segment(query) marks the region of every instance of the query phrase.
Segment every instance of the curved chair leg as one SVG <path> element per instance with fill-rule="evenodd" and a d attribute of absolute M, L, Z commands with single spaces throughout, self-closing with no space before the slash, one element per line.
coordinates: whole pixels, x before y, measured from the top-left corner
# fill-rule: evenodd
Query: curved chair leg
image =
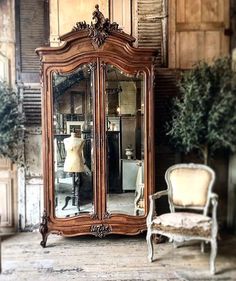
<path fill-rule="evenodd" d="M 147 239 L 148 251 L 148 259 L 151 263 L 153 260 L 153 246 L 152 235 L 151 231 L 148 230 L 147 232 L 146 241 Z"/>
<path fill-rule="evenodd" d="M 205 246 L 204 248 L 205 245 L 205 242 L 203 240 L 201 243 L 201 251 L 203 254 L 205 250 Z"/>
<path fill-rule="evenodd" d="M 216 239 L 212 239 L 214 240 L 211 240 L 211 247 L 210 262 L 210 270 L 211 274 L 215 274 L 215 261 L 217 253 L 217 243 Z"/>
<path fill-rule="evenodd" d="M 173 246 L 174 248 L 178 248 L 179 246 L 179 244 L 177 242 L 173 241 Z"/>

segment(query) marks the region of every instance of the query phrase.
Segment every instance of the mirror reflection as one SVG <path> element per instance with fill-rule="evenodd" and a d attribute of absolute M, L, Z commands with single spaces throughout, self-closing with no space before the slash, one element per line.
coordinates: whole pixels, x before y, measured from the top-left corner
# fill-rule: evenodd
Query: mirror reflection
<path fill-rule="evenodd" d="M 133 215 L 144 215 L 144 77 L 142 73 L 138 76 L 128 75 L 109 64 L 106 68 L 105 78 L 106 108 L 106 140 L 107 162 L 107 209 L 108 213 L 119 213 Z"/>
<path fill-rule="evenodd" d="M 53 113 L 54 149 L 54 170 L 55 188 L 54 192 L 55 204 L 55 215 L 60 218 L 71 217 L 85 213 L 91 213 L 93 210 L 93 122 L 93 100 L 92 96 L 93 84 L 90 66 L 85 65 L 75 70 L 73 73 L 66 74 L 54 72 L 52 77 L 53 85 Z"/>

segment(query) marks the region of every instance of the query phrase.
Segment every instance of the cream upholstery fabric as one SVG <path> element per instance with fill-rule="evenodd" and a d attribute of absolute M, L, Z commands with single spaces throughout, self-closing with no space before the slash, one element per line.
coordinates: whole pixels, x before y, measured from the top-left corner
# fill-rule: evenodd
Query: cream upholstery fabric
<path fill-rule="evenodd" d="M 212 187 L 215 181 L 215 172 L 209 167 L 203 164 L 185 163 L 180 163 L 172 166 L 168 168 L 165 174 L 165 178 L 168 188 L 157 192 L 149 196 L 150 202 L 150 207 L 146 222 L 147 224 L 147 232 L 148 258 L 152 263 L 154 254 L 153 249 L 154 251 L 152 235 L 157 234 L 165 236 L 173 242 L 176 247 L 178 242 L 180 243 L 192 240 L 201 240 L 201 251 L 204 251 L 204 242 L 210 242 L 211 246 L 210 265 L 210 271 L 213 275 L 215 272 L 215 261 L 217 253 L 217 238 L 218 228 L 216 211 L 217 213 L 218 195 L 212 192 Z M 156 210 L 157 212 L 155 200 L 167 195 L 168 197 L 170 212 L 156 217 Z M 211 217 L 207 217 L 208 211 L 211 205 Z M 178 212 L 179 207 L 182 211 Z"/>
<path fill-rule="evenodd" d="M 206 170 L 198 169 L 179 168 L 172 171 L 170 175 L 170 180 L 172 185 L 173 191 L 173 204 L 180 206 L 204 206 L 206 203 L 209 183 L 211 179 L 210 174 Z"/>
<path fill-rule="evenodd" d="M 209 229 L 210 228 L 210 224 L 209 223 L 211 220 L 211 218 L 203 215 L 194 213 L 177 212 L 175 213 L 167 213 L 157 217 L 153 220 L 153 223 L 156 224 L 165 226 L 169 226 L 177 228 L 182 228 L 191 229 L 197 226 L 201 227 L 205 230 Z"/>

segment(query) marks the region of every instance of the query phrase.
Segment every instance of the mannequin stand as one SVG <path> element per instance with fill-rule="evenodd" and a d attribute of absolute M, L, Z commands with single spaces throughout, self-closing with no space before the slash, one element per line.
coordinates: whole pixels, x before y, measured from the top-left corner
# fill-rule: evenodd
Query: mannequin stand
<path fill-rule="evenodd" d="M 72 200 L 72 206 L 77 206 L 77 207 L 80 212 L 80 204 L 79 195 L 80 179 L 80 175 L 78 172 L 78 176 L 76 181 L 76 174 L 74 171 L 72 174 L 72 196 L 66 196 L 65 199 L 65 204 L 62 208 L 63 211 L 67 206 L 70 200 Z"/>

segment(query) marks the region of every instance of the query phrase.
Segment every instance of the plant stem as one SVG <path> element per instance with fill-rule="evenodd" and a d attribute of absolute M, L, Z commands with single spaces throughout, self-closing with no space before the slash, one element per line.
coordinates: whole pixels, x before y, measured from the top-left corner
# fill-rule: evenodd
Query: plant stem
<path fill-rule="evenodd" d="M 204 164 L 207 165 L 208 165 L 208 145 L 207 144 L 203 146 L 202 151 L 204 160 Z"/>

